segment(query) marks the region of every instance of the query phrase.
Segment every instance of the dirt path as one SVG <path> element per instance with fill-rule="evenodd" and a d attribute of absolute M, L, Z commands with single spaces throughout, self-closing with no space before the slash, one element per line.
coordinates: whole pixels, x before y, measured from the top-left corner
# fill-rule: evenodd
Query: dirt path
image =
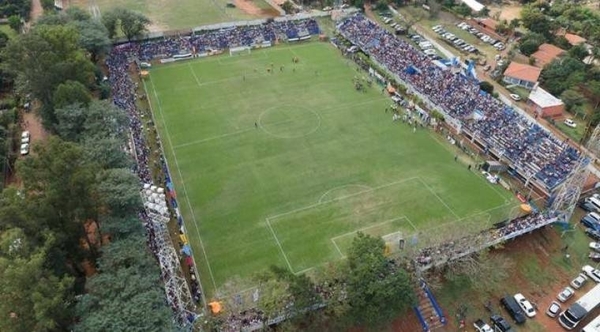
<path fill-rule="evenodd" d="M 42 125 L 39 117 L 32 112 L 26 112 L 28 113 L 23 113 L 22 117 L 23 121 L 23 130 L 26 130 L 30 132 L 31 139 L 31 144 L 34 145 L 40 142 L 46 141 L 49 135 L 45 130 Z"/>
<path fill-rule="evenodd" d="M 43 8 L 40 0 L 32 0 L 30 15 L 30 22 L 35 22 L 39 17 L 43 15 Z"/>

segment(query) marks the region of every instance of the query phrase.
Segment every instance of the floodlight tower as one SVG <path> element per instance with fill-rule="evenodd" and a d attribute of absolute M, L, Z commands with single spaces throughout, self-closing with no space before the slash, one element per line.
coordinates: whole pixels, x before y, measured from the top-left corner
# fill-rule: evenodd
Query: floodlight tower
<path fill-rule="evenodd" d="M 559 213 L 559 218 L 565 222 L 569 221 L 572 215 L 583 188 L 590 172 L 590 167 L 594 167 L 590 163 L 593 159 L 597 159 L 600 154 L 600 125 L 595 127 L 586 144 L 582 155 L 565 181 L 552 197 L 552 201 L 549 208 Z"/>

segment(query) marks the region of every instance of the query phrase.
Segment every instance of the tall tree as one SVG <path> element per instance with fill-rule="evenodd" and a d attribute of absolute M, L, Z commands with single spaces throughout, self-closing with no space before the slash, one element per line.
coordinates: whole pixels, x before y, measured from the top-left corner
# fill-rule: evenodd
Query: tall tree
<path fill-rule="evenodd" d="M 416 299 L 410 279 L 406 271 L 393 265 L 384 255 L 385 244 L 381 238 L 375 238 L 359 232 L 353 241 L 348 253 L 347 260 L 349 271 L 347 281 L 347 288 L 348 300 L 350 307 L 347 314 L 348 318 L 358 324 L 373 327 L 378 326 L 392 319 L 415 303 Z"/>
<path fill-rule="evenodd" d="M 105 207 L 109 209 L 112 216 L 121 216 L 134 215 L 142 206 L 140 194 L 140 186 L 139 179 L 132 173 L 130 169 L 124 169 L 112 168 L 98 173 L 98 182 L 97 190 L 98 196 Z"/>
<path fill-rule="evenodd" d="M 71 287 L 73 279 L 65 276 L 56 276 L 49 270 L 45 266 L 47 262 L 47 250 L 54 245 L 54 237 L 49 233 L 45 233 L 44 241 L 39 247 L 31 243 L 23 231 L 16 228 L 12 228 L 3 232 L 0 237 L 0 311 L 2 315 L 0 322 L 0 330 L 10 332 L 49 331 L 66 330 L 69 323 L 66 319 Z"/>
<path fill-rule="evenodd" d="M 115 8 L 103 15 L 103 22 L 111 38 L 117 35 L 118 28 L 126 38 L 130 40 L 141 35 L 147 31 L 147 27 L 150 22 L 148 18 L 141 13 L 127 9 L 121 8 Z"/>
<path fill-rule="evenodd" d="M 141 236 L 131 236 L 126 239 L 114 241 L 102 249 L 102 255 L 99 261 L 100 273 L 88 280 L 87 287 L 88 291 L 76 305 L 78 314 L 80 318 L 73 331 L 97 332 L 106 331 L 173 331 L 172 318 L 169 308 L 164 305 L 165 299 L 164 290 L 160 285 L 160 273 L 154 261 L 146 250 L 145 238 Z"/>
<path fill-rule="evenodd" d="M 77 81 L 68 80 L 66 82 L 59 84 L 54 92 L 53 97 L 53 105 L 55 109 L 64 107 L 71 104 L 80 104 L 86 107 L 91 101 L 91 96 L 88 89 L 84 85 Z"/>
<path fill-rule="evenodd" d="M 70 254 L 76 255 L 82 253 L 79 240 L 82 239 L 87 240 L 85 224 L 88 220 L 96 220 L 97 214 L 97 201 L 93 195 L 96 182 L 97 166 L 86 162 L 82 148 L 74 143 L 63 141 L 57 138 L 51 138 L 46 144 L 34 146 L 35 155 L 20 161 L 17 165 L 17 169 L 23 181 L 25 199 L 29 200 L 37 207 L 31 214 L 51 230 L 56 231 L 60 245 Z"/>
<path fill-rule="evenodd" d="M 3 65 L 8 72 L 14 73 L 17 78 L 17 84 L 21 91 L 30 93 L 44 104 L 51 107 L 46 107 L 41 115 L 44 123 L 51 126 L 55 121 L 52 105 L 54 92 L 58 85 L 69 80 L 76 81 L 86 85 L 93 79 L 93 66 L 79 47 L 79 35 L 75 28 L 64 26 L 49 26 L 43 25 L 36 27 L 30 32 L 10 41 L 2 53 Z"/>

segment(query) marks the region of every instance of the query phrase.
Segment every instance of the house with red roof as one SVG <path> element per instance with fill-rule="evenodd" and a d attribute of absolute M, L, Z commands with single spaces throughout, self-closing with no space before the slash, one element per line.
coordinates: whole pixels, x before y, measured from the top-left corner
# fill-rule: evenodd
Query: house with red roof
<path fill-rule="evenodd" d="M 511 62 L 504 72 L 503 77 L 503 81 L 508 84 L 511 84 L 519 86 L 529 90 L 533 89 L 537 82 L 541 73 L 542 69 L 534 66 L 522 64 L 515 62 Z"/>

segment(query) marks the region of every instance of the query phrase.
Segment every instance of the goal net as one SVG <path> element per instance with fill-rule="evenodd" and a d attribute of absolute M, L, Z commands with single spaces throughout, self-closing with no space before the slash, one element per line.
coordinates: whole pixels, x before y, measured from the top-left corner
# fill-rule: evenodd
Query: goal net
<path fill-rule="evenodd" d="M 251 48 L 247 46 L 242 46 L 240 47 L 234 47 L 229 49 L 230 56 L 245 54 L 250 54 L 251 52 Z"/>

